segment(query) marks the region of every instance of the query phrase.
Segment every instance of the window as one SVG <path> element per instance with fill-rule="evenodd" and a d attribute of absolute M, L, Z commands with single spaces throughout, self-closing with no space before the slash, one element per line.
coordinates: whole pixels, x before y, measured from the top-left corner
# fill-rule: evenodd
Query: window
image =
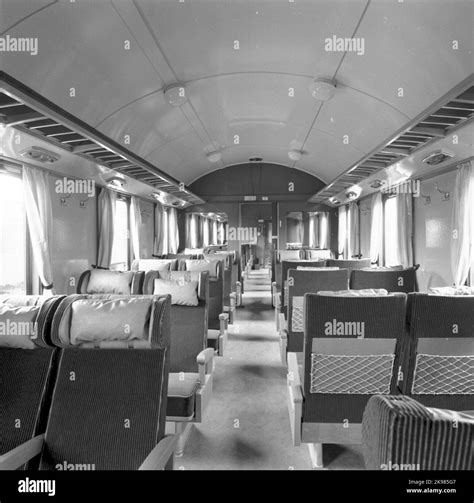
<path fill-rule="evenodd" d="M 114 219 L 114 236 L 110 269 L 121 271 L 128 270 L 129 266 L 129 205 L 128 200 L 117 198 Z"/>
<path fill-rule="evenodd" d="M 23 184 L 21 178 L 13 175 L 0 173 L 0 294 L 26 294 L 27 257 L 26 253 L 27 245 L 26 217 L 23 196 Z"/>
<path fill-rule="evenodd" d="M 384 265 L 387 266 L 399 265 L 400 263 L 398 249 L 399 246 L 397 233 L 398 226 L 397 203 L 397 197 L 390 197 L 385 200 L 384 213 L 384 242 L 385 260 Z"/>

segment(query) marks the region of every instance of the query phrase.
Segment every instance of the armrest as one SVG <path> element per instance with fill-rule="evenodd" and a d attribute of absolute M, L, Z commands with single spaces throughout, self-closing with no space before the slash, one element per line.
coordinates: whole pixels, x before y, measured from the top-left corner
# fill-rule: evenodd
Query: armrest
<path fill-rule="evenodd" d="M 165 470 L 167 465 L 172 458 L 177 445 L 178 439 L 178 435 L 171 435 L 169 436 L 165 436 L 153 449 L 139 468 L 139 470 Z"/>
<path fill-rule="evenodd" d="M 224 335 L 227 329 L 227 325 L 229 321 L 229 314 L 227 313 L 222 313 L 219 315 L 220 329 L 219 327 L 220 335 Z"/>
<path fill-rule="evenodd" d="M 214 353 L 214 348 L 207 348 L 200 352 L 197 357 L 197 361 L 199 369 L 199 376 L 201 385 L 204 385 L 206 381 L 206 375 L 213 372 L 206 372 L 210 364 L 212 369 L 213 365 Z"/>
<path fill-rule="evenodd" d="M 45 436 L 42 434 L 33 438 L 13 449 L 7 453 L 0 456 L 0 470 L 15 470 L 20 467 L 39 454 L 40 454 L 43 446 Z"/>
<path fill-rule="evenodd" d="M 287 355 L 288 369 L 288 382 L 290 386 L 295 386 L 301 388 L 301 383 L 299 373 L 297 358 L 297 354 L 293 352 L 289 352 Z M 298 398 L 302 401 L 301 392 Z"/>

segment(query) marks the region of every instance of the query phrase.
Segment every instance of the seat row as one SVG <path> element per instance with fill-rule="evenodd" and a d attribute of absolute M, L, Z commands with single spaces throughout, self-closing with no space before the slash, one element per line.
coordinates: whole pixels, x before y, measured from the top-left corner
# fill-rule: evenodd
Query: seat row
<path fill-rule="evenodd" d="M 194 307 L 171 305 L 171 295 L 95 295 L 83 294 L 48 298 L 29 296 L 0 296 L 0 349 L 5 392 L 2 408 L 3 427 L 0 467 L 14 470 L 36 457 L 27 467 L 47 469 L 70 469 L 92 465 L 97 469 L 130 469 L 171 467 L 173 451 L 180 456 L 193 423 L 202 421 L 212 394 L 214 362 L 214 350 L 207 347 L 207 306 L 208 284 L 207 273 L 198 273 L 200 302 Z"/>
<path fill-rule="evenodd" d="M 297 340 L 288 339 L 288 405 L 294 445 L 309 444 L 314 465 L 322 465 L 322 445 L 326 443 L 362 443 L 362 415 L 370 397 L 405 395 L 426 406 L 474 413 L 474 295 L 452 296 L 417 293 L 389 293 L 385 291 L 346 290 L 340 291 L 322 291 L 304 294 L 301 307 L 301 323 Z"/>

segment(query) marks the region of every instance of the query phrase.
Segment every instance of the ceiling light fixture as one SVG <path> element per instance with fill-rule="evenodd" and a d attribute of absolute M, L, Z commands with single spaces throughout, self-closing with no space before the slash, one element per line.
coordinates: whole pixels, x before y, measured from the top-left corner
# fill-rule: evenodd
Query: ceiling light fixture
<path fill-rule="evenodd" d="M 336 91 L 336 81 L 330 79 L 324 78 L 316 78 L 309 86 L 309 90 L 312 96 L 316 99 L 322 101 L 327 101 L 331 99 L 334 95 Z"/>
<path fill-rule="evenodd" d="M 115 176 L 108 179 L 106 181 L 107 185 L 111 188 L 120 189 L 122 189 L 125 184 L 126 184 L 126 180 L 120 177 L 116 176 Z"/>
<path fill-rule="evenodd" d="M 166 99 L 170 105 L 178 107 L 183 105 L 187 100 L 186 89 L 184 85 L 180 84 L 173 84 L 168 86 L 164 90 L 164 95 Z"/>
<path fill-rule="evenodd" d="M 454 157 L 454 154 L 444 149 L 443 149 L 438 150 L 433 152 L 422 160 L 422 162 L 427 164 L 430 165 L 437 165 L 442 163 L 449 159 Z"/>
<path fill-rule="evenodd" d="M 297 161 L 301 160 L 302 156 L 302 152 L 299 150 L 293 149 L 288 152 L 288 154 L 289 158 L 293 161 Z"/>
<path fill-rule="evenodd" d="M 207 157 L 210 162 L 215 163 L 220 161 L 222 157 L 222 156 L 221 152 L 215 151 L 207 154 Z"/>
<path fill-rule="evenodd" d="M 42 148 L 34 146 L 19 153 L 23 156 L 27 157 L 35 161 L 40 161 L 38 162 L 47 163 L 45 162 L 51 163 L 55 162 L 59 160 L 61 156 L 55 153 L 49 151 Z"/>

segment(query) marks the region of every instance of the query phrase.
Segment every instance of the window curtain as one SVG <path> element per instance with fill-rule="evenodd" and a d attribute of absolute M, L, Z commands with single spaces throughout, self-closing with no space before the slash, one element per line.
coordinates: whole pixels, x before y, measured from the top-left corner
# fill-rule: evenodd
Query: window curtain
<path fill-rule="evenodd" d="M 399 263 L 405 267 L 413 267 L 413 245 L 412 241 L 413 227 L 413 204 L 412 194 L 399 194 L 396 196 L 397 212 L 397 245 Z"/>
<path fill-rule="evenodd" d="M 219 244 L 218 235 L 218 223 L 216 219 L 213 219 L 212 222 L 212 235 L 211 244 L 215 245 Z"/>
<path fill-rule="evenodd" d="M 205 247 L 210 245 L 209 241 L 210 235 L 209 237 L 210 231 L 209 233 L 210 227 L 210 222 L 208 218 L 204 217 L 201 218 L 201 222 L 202 234 L 201 232 L 202 238 L 202 246 Z"/>
<path fill-rule="evenodd" d="M 382 194 L 379 192 L 372 196 L 371 209 L 372 207 L 371 220 L 370 245 L 370 257 L 372 263 L 378 263 L 379 267 L 383 265 L 383 242 L 384 237 L 383 232 L 383 205 Z"/>
<path fill-rule="evenodd" d="M 338 258 L 347 258 L 347 211 L 346 206 L 340 206 L 338 209 Z"/>
<path fill-rule="evenodd" d="M 132 247 L 133 251 L 134 259 L 140 259 L 140 232 L 142 221 L 140 206 L 140 201 L 138 197 L 132 195 L 131 201 L 130 224 Z"/>
<path fill-rule="evenodd" d="M 350 202 L 348 210 L 348 219 L 347 223 L 348 235 L 348 249 L 347 258 L 352 258 L 360 255 L 360 236 L 359 227 L 360 225 L 359 208 L 358 204 L 355 202 Z"/>
<path fill-rule="evenodd" d="M 164 224 L 165 214 L 163 206 L 159 203 L 156 203 L 155 208 L 155 216 L 154 227 L 155 231 L 154 250 L 154 255 L 159 256 L 164 255 L 168 252 L 164 250 L 164 235 L 165 237 L 164 228 Z"/>
<path fill-rule="evenodd" d="M 98 199 L 98 237 L 99 241 L 98 246 L 97 267 L 109 269 L 111 263 L 113 242 L 114 238 L 114 217 L 116 206 L 116 193 L 105 188 L 103 188 L 100 193 Z"/>
<path fill-rule="evenodd" d="M 310 248 L 315 248 L 319 246 L 319 214 L 309 214 L 308 235 L 308 244 Z"/>
<path fill-rule="evenodd" d="M 219 222 L 218 225 L 218 239 L 217 244 L 221 245 L 224 244 L 225 240 L 224 228 L 224 224 L 223 222 Z"/>
<path fill-rule="evenodd" d="M 471 278 L 474 267 L 474 163 L 472 161 L 461 164 L 458 169 L 455 183 L 452 216 L 451 263 L 453 279 L 456 286 L 463 286 L 468 278 L 471 269 Z"/>
<path fill-rule="evenodd" d="M 168 211 L 168 253 L 176 254 L 178 250 L 179 246 L 179 239 L 178 218 L 178 214 L 176 208 L 169 208 Z"/>
<path fill-rule="evenodd" d="M 319 213 L 319 242 L 318 244 L 320 249 L 328 249 L 329 244 L 328 233 L 329 229 L 328 222 L 328 213 Z"/>
<path fill-rule="evenodd" d="M 40 170 L 24 166 L 22 171 L 22 175 L 26 212 L 29 231 L 35 264 L 42 284 L 46 295 L 54 295 L 51 249 L 53 224 L 52 208 L 48 180 L 48 174 Z"/>
<path fill-rule="evenodd" d="M 186 248 L 194 249 L 199 247 L 199 231 L 200 223 L 198 215 L 194 214 L 188 214 L 186 222 Z"/>

